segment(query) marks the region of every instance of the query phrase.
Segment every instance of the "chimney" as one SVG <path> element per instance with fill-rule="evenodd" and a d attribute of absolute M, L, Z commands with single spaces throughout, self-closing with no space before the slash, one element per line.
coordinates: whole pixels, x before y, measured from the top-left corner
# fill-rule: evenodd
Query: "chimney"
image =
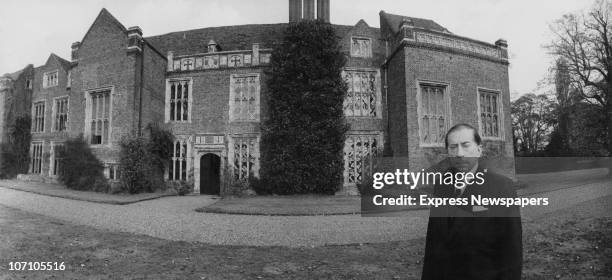
<path fill-rule="evenodd" d="M 217 51 L 217 44 L 212 38 L 210 41 L 209 39 L 208 46 L 208 53 L 212 53 Z"/>
<path fill-rule="evenodd" d="M 169 72 L 174 70 L 173 67 L 174 63 L 173 65 L 174 60 L 173 53 L 172 51 L 168 51 L 167 54 L 167 71 Z"/>
<path fill-rule="evenodd" d="M 412 19 L 408 18 L 403 18 L 398 27 L 401 31 L 402 28 L 413 28 L 414 26 Z"/>
<path fill-rule="evenodd" d="M 317 0 L 317 19 L 321 20 L 324 22 L 329 23 L 330 21 L 330 0 Z"/>
<path fill-rule="evenodd" d="M 303 0 L 304 13 L 303 18 L 307 20 L 311 20 L 315 19 L 315 0 Z"/>
<path fill-rule="evenodd" d="M 289 22 L 295 22 L 299 21 L 302 17 L 302 0 L 289 0 Z"/>
<path fill-rule="evenodd" d="M 80 46 L 80 42 L 78 41 L 73 43 L 72 42 L 71 49 L 71 61 L 74 62 L 78 60 L 78 50 Z"/>
<path fill-rule="evenodd" d="M 317 5 L 315 9 L 315 0 L 289 0 L 289 22 L 296 22 L 302 20 L 311 20 L 318 19 L 328 23 L 330 22 L 330 0 L 316 0 Z"/>
<path fill-rule="evenodd" d="M 499 48 L 500 52 L 500 56 L 503 62 L 508 62 L 509 59 L 508 54 L 508 44 L 506 40 L 504 39 L 498 39 L 495 43 L 495 45 Z"/>
<path fill-rule="evenodd" d="M 129 27 L 127 31 L 128 39 L 128 51 L 135 51 L 142 52 L 142 44 L 143 46 L 142 33 L 143 35 L 141 28 L 137 26 L 132 26 L 134 27 Z"/>

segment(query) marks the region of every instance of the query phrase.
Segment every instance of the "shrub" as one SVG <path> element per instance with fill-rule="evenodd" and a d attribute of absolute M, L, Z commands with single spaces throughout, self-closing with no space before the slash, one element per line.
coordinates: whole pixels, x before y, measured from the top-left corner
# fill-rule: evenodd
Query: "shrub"
<path fill-rule="evenodd" d="M 120 179 L 124 190 L 131 194 L 145 192 L 153 192 L 156 186 L 163 185 L 163 172 L 161 177 L 155 163 L 155 158 L 148 149 L 148 140 L 140 137 L 138 138 L 126 138 L 121 141 L 121 153 L 119 165 L 120 170 Z"/>
<path fill-rule="evenodd" d="M 358 183 L 357 184 L 357 188 L 359 192 L 360 195 L 370 195 L 374 193 L 373 184 L 373 179 L 372 175 L 368 175 L 365 177 L 363 177 L 362 182 Z"/>
<path fill-rule="evenodd" d="M 29 165 L 29 151 L 31 139 L 30 127 L 31 125 L 31 119 L 29 115 L 27 115 L 16 118 L 14 123 L 8 127 L 8 143 L 3 143 L 0 147 L 0 160 L 1 158 L 0 167 L 0 178 L 12 178 L 21 173 L 27 173 Z"/>
<path fill-rule="evenodd" d="M 149 136 L 148 149 L 153 156 L 154 164 L 162 175 L 164 171 L 166 163 L 171 159 L 173 148 L 174 137 L 170 131 L 161 128 L 159 124 L 155 123 L 150 123 L 147 127 L 149 131 Z"/>
<path fill-rule="evenodd" d="M 242 196 L 246 191 L 250 189 L 248 180 L 243 178 L 244 179 L 235 180 L 232 182 L 230 190 L 228 194 L 231 195 L 238 196 Z"/>
<path fill-rule="evenodd" d="M 260 193 L 256 190 L 264 188 L 263 184 L 260 178 L 256 177 L 253 175 L 251 175 L 248 179 L 248 183 L 249 189 L 255 192 L 256 193 Z M 243 191 L 243 195 L 245 193 L 247 193 Z M 251 194 L 253 194 L 252 192 Z"/>
<path fill-rule="evenodd" d="M 239 196 L 251 195 L 256 193 L 260 193 L 257 189 L 260 185 L 260 180 L 252 173 L 250 173 L 248 178 L 236 179 L 235 180 L 234 175 L 230 168 L 225 168 L 222 175 L 224 177 L 222 186 L 221 190 L 222 194 L 226 195 Z"/>
<path fill-rule="evenodd" d="M 282 43 L 273 51 L 268 83 L 269 93 L 269 114 L 262 127 L 261 152 L 261 173 L 262 185 L 257 187 L 259 192 L 281 194 L 312 193 L 334 194 L 341 186 L 343 179 L 343 149 L 347 127 L 343 114 L 343 102 L 347 87 L 341 75 L 345 60 L 332 25 L 319 21 L 303 21 L 296 23 L 291 23 L 285 31 Z"/>
<path fill-rule="evenodd" d="M 177 195 L 182 196 L 193 192 L 193 183 L 188 181 L 167 181 L 166 186 L 171 192 L 175 192 Z"/>
<path fill-rule="evenodd" d="M 67 140 L 64 145 L 64 149 L 60 150 L 60 155 L 63 159 L 60 172 L 59 179 L 68 188 L 78 190 L 108 191 L 108 184 L 103 174 L 104 166 L 96 157 L 92 152 L 89 146 L 81 136 Z"/>
<path fill-rule="evenodd" d="M 124 191 L 131 193 L 152 192 L 156 190 L 165 188 L 164 175 L 165 165 L 170 159 L 174 138 L 171 132 L 163 129 L 157 124 L 150 124 L 147 126 L 149 133 L 149 137 L 125 138 L 121 141 L 120 174 L 121 185 Z M 182 186 L 174 188 L 174 184 L 169 184 L 169 186 L 176 189 L 178 194 L 185 194 L 186 191 L 190 191 L 191 187 L 187 188 Z M 185 185 L 190 182 L 184 182 Z"/>

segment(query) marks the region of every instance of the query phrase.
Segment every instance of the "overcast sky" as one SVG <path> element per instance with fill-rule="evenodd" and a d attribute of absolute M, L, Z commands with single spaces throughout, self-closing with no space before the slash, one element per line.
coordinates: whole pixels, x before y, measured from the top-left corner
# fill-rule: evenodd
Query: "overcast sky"
<path fill-rule="evenodd" d="M 146 37 L 176 31 L 215 26 L 288 22 L 288 0 L 164 0 L 94 0 L 90 1 L 62 0 L 46 1 L 16 0 L 2 0 L 0 12 L 0 74 L 16 71 L 31 63 L 37 66 L 43 64 L 52 52 L 69 60 L 71 42 L 80 41 L 101 9 L 106 8 L 126 27 L 137 25 L 141 27 Z M 548 25 L 564 14 L 583 10 L 592 4 L 592 0 L 409 0 L 331 0 L 331 23 L 351 25 L 363 19 L 371 26 L 379 26 L 379 11 L 416 17 L 432 19 L 456 34 L 492 43 L 501 37 L 508 41 L 510 54 L 510 88 L 513 95 L 532 92 L 537 88 L 537 84 L 547 73 L 552 61 L 542 46 L 551 40 Z"/>

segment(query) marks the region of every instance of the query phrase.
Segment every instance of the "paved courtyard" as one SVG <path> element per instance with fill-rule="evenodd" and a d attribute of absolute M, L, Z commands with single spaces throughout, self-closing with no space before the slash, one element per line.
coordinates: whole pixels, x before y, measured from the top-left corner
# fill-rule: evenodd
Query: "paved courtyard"
<path fill-rule="evenodd" d="M 275 245 L 297 247 L 336 244 L 371 243 L 406 240 L 423 237 L 425 233 L 428 214 L 428 210 L 410 211 L 396 213 L 397 217 L 362 217 L 358 215 L 314 216 L 266 216 L 234 215 L 194 212 L 195 209 L 215 202 L 214 197 L 204 196 L 166 197 L 125 205 L 111 205 L 53 197 L 0 187 L 0 204 L 6 206 L 83 225 L 123 232 L 148 235 L 170 240 L 193 241 L 222 245 L 247 245 L 264 246 Z M 548 197 L 551 205 L 544 207 L 530 207 L 522 209 L 523 220 L 528 224 L 533 218 L 577 204 L 612 194 L 610 181 L 601 181 L 584 184 L 569 185 L 557 190 L 535 194 L 534 197 Z M 612 202 L 607 205 L 612 213 Z"/>

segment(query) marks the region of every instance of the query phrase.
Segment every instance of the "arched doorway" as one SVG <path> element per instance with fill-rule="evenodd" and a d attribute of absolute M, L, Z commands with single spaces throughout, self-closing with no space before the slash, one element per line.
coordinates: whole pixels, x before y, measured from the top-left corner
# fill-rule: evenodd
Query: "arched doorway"
<path fill-rule="evenodd" d="M 200 160 L 200 194 L 207 194 L 220 195 L 220 164 L 221 160 L 219 156 L 214 154 L 209 153 L 202 156 Z"/>

